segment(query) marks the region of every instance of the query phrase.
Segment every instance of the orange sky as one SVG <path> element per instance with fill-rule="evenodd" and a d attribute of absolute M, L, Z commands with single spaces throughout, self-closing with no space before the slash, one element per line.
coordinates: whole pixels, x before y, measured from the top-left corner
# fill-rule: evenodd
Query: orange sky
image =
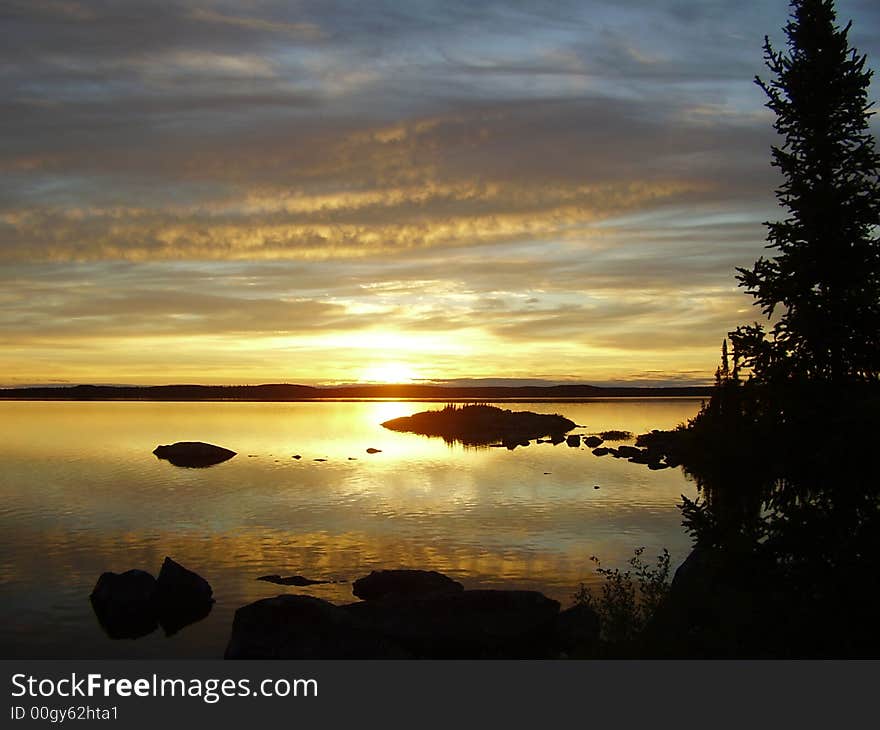
<path fill-rule="evenodd" d="M 680 383 L 710 380 L 725 332 L 760 315 L 736 288 L 733 271 L 763 254 L 764 221 L 777 216 L 769 157 L 773 121 L 752 78 L 760 72 L 763 35 L 779 38 L 786 3 L 584 3 L 359 3 L 341 10 L 332 3 L 127 3 L 30 1 L 9 3 L 4 14 L 0 211 L 0 386 L 45 383 L 307 383 L 500 377 L 589 382 Z M 841 19 L 854 18 L 853 43 L 876 58 L 878 8 L 855 0 L 839 3 Z"/>

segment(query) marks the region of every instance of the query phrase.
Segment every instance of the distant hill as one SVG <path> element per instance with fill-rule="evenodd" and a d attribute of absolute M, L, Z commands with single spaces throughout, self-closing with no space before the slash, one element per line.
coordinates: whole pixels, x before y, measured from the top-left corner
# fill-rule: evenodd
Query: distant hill
<path fill-rule="evenodd" d="M 692 397 L 709 396 L 709 387 L 605 387 L 585 385 L 527 386 L 455 386 L 413 385 L 350 385 L 334 387 L 320 387 L 292 384 L 266 384 L 241 386 L 183 385 L 139 386 L 109 386 L 81 385 L 66 387 L 36 387 L 0 389 L 0 399 L 13 400 L 67 400 L 90 401 L 125 400 L 165 401 L 295 401 L 329 399 L 398 399 L 439 401 L 466 400 L 470 401 L 583 399 L 611 397 Z"/>

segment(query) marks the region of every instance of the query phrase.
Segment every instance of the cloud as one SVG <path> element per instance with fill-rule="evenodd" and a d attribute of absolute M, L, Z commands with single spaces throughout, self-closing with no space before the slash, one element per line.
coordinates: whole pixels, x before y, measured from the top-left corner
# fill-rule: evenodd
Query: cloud
<path fill-rule="evenodd" d="M 765 32 L 778 44 L 785 4 L 626 0 L 611 2 L 283 2 L 38 1 L 5 3 L 0 15 L 6 41 L 0 49 L 0 304 L 0 371 L 85 380 L 91 371 L 137 380 L 158 373 L 196 374 L 207 361 L 222 379 L 273 379 L 293 360 L 305 379 L 353 379 L 372 349 L 408 363 L 426 377 L 547 377 L 652 380 L 658 371 L 687 380 L 714 369 L 718 341 L 728 329 L 753 316 L 748 298 L 736 292 L 732 267 L 748 264 L 763 252 L 763 221 L 778 215 L 772 193 L 779 180 L 768 162 L 773 122 L 751 78 L 762 70 L 760 46 Z M 870 53 L 878 50 L 870 30 L 879 10 L 860 0 L 840 0 L 839 18 L 854 17 L 853 37 Z"/>

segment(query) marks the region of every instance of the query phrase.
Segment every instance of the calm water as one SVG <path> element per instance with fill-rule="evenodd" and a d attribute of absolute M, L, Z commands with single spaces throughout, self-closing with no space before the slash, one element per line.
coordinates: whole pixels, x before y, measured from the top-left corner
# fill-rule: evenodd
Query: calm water
<path fill-rule="evenodd" d="M 443 405 L 395 402 L 234 403 L 120 403 L 0 402 L 0 657 L 221 657 L 237 606 L 288 591 L 306 593 L 337 602 L 353 601 L 348 583 L 301 588 L 277 586 L 254 579 L 272 573 L 349 581 L 378 568 L 410 567 L 440 570 L 468 586 L 537 589 L 567 605 L 579 582 L 595 580 L 590 555 L 598 555 L 606 567 L 622 566 L 638 545 L 653 557 L 665 546 L 677 566 L 690 547 L 675 506 L 681 494 L 693 495 L 695 488 L 678 469 L 658 471 L 562 445 L 536 444 L 514 450 L 449 446 L 441 440 L 386 431 L 381 421 Z M 168 638 L 160 630 L 138 640 L 109 640 L 96 621 L 87 597 L 101 572 L 141 568 L 156 574 L 166 554 L 201 574 L 212 584 L 217 602 L 209 617 Z M 673 426 L 696 414 L 700 401 L 652 399 L 562 403 L 498 404 L 513 409 L 562 414 L 584 426 L 579 433 L 615 428 L 639 432 Z M 155 445 L 185 440 L 209 441 L 239 452 L 233 460 L 205 469 L 181 469 L 151 455 Z"/>

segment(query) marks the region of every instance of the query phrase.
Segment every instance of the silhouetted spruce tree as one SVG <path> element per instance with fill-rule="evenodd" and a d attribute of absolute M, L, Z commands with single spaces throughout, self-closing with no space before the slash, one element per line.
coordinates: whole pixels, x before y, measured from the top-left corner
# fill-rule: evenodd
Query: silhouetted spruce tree
<path fill-rule="evenodd" d="M 780 169 L 784 179 L 775 194 L 788 215 L 782 221 L 767 223 L 769 248 L 776 250 L 772 259 L 759 258 L 752 269 L 738 269 L 740 285 L 753 295 L 767 317 L 778 316 L 768 339 L 760 323 L 738 328 L 731 336 L 734 352 L 750 367 L 756 380 L 772 385 L 795 381 L 828 383 L 877 382 L 880 375 L 880 243 L 876 226 L 880 225 L 880 160 L 868 127 L 872 104 L 867 100 L 871 76 L 864 57 L 848 46 L 849 25 L 838 29 L 833 0 L 792 0 L 790 20 L 785 28 L 788 52 L 776 52 L 765 37 L 765 61 L 774 78 L 768 82 L 755 78 L 768 97 L 767 106 L 776 114 L 775 129 L 785 138 L 781 146 L 772 147 L 772 164 Z"/>

